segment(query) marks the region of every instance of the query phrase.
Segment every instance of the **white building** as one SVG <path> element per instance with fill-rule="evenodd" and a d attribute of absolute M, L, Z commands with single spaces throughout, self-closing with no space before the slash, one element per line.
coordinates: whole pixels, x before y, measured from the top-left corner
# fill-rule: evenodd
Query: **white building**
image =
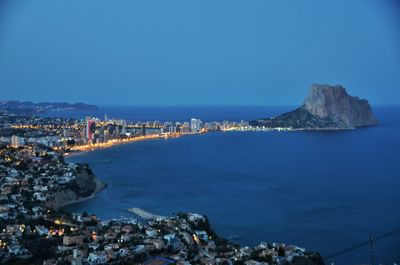
<path fill-rule="evenodd" d="M 191 120 L 190 127 L 192 132 L 199 132 L 201 129 L 202 125 L 202 121 L 200 119 L 192 118 Z"/>
<path fill-rule="evenodd" d="M 14 147 L 19 147 L 24 145 L 25 143 L 24 139 L 21 137 L 14 135 L 11 138 L 11 145 Z"/>

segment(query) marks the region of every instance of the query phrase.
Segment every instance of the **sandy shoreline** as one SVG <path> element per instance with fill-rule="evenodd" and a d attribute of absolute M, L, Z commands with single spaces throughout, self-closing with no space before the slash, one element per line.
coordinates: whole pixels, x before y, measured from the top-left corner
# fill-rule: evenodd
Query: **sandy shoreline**
<path fill-rule="evenodd" d="M 182 134 L 155 134 L 157 135 L 140 136 L 123 139 L 119 139 L 111 140 L 107 142 L 103 143 L 97 143 L 93 144 L 83 145 L 72 147 L 69 149 L 73 152 L 82 152 L 89 151 L 106 148 L 112 147 L 118 145 L 126 144 L 130 143 L 146 141 L 151 140 L 163 139 L 176 138 L 183 136 Z"/>
<path fill-rule="evenodd" d="M 140 136 L 127 139 L 125 139 L 117 141 L 110 141 L 106 143 L 93 144 L 89 145 L 80 145 L 82 146 L 71 147 L 69 152 L 63 152 L 63 156 L 66 157 L 70 157 L 79 155 L 83 154 L 87 152 L 94 151 L 101 149 L 105 149 L 120 145 L 129 144 L 137 142 L 165 139 L 176 138 L 186 136 L 202 134 L 203 133 L 190 133 L 180 134 L 176 133 L 178 134 L 167 135 L 169 134 L 163 135 Z"/>

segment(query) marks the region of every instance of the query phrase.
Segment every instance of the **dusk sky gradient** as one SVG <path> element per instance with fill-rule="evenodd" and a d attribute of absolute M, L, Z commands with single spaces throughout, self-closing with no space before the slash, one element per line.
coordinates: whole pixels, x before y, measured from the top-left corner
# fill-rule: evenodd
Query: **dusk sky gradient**
<path fill-rule="evenodd" d="M 342 84 L 348 89 L 349 93 L 367 99 L 373 104 L 400 104 L 400 17 L 399 0 L 342 0 L 336 1 L 306 0 L 297 1 L 277 0 L 273 1 L 259 0 L 246 1 L 226 0 L 193 1 L 189 0 L 176 1 L 154 0 L 128 1 L 83 0 L 65 1 L 43 0 L 0 0 L 0 100 L 16 99 L 33 101 L 82 102 L 104 105 L 296 105 L 301 103 L 312 83 Z"/>

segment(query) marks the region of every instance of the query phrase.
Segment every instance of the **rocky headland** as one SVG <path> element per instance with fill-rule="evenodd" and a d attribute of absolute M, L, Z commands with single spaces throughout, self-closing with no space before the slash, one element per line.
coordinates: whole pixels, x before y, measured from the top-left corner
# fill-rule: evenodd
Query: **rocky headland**
<path fill-rule="evenodd" d="M 314 84 L 311 87 L 308 95 L 300 107 L 290 112 L 282 114 L 276 117 L 251 121 L 250 125 L 254 127 L 281 128 L 301 129 L 312 130 L 327 130 L 350 129 L 367 126 L 377 125 L 378 121 L 375 117 L 367 100 L 349 95 L 344 87 L 340 85 L 333 86 L 329 85 Z"/>
<path fill-rule="evenodd" d="M 67 187 L 63 189 L 52 194 L 52 198 L 47 203 L 47 207 L 57 209 L 86 200 L 92 198 L 99 192 L 107 186 L 107 185 L 98 179 L 93 173 L 89 166 L 85 164 L 82 164 L 79 169 L 74 180 L 68 183 Z"/>

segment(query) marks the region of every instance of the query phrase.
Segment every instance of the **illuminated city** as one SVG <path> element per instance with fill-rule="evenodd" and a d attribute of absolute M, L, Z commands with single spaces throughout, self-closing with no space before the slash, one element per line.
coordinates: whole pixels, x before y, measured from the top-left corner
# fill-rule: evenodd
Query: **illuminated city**
<path fill-rule="evenodd" d="M 130 0 L 0 0 L 0 265 L 399 265 L 400 258 L 400 0 L 203 0 L 199 1 L 171 0 L 134 1 Z"/>

